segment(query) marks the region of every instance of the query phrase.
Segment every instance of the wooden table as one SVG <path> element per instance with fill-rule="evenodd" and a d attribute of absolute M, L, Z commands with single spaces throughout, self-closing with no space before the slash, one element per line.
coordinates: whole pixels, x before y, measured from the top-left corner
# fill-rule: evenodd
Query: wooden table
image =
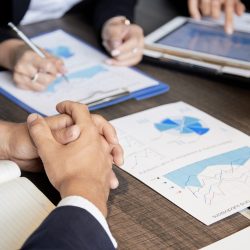
<path fill-rule="evenodd" d="M 206 226 L 137 180 L 120 170 L 116 171 L 120 184 L 119 188 L 111 193 L 109 201 L 109 214 L 108 221 L 112 231 L 119 244 L 119 249 L 197 249 L 227 236 L 250 225 L 250 221 L 238 213 L 211 226 Z M 137 102 L 133 100 L 111 107 L 103 109 L 96 112 L 109 119 L 113 119 L 163 104 L 179 101 L 184 101 L 200 109 L 234 127 L 250 135 L 250 91 L 249 86 L 232 81 L 221 81 L 188 74 L 149 64 L 141 63 L 138 68 L 161 81 L 168 83 L 172 89 L 167 93 L 147 100 Z M 94 45 L 98 46 L 97 39 L 93 33 L 93 29 L 77 15 L 69 15 L 60 20 L 40 23 L 23 28 L 30 36 L 53 29 L 60 28 L 77 35 Z M 169 7 L 164 0 L 141 0 L 137 8 L 136 14 L 138 23 L 144 28 L 146 34 L 173 17 L 178 13 Z M 2 96 L 0 96 L 0 119 L 19 122 L 25 121 L 28 114 L 23 110 Z M 56 204 L 59 199 L 59 195 L 49 184 L 44 174 L 38 174 L 22 173 L 29 178 Z"/>

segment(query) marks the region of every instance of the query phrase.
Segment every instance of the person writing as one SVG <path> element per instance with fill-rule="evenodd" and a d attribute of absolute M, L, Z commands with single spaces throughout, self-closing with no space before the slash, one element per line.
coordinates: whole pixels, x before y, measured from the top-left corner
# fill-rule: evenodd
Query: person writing
<path fill-rule="evenodd" d="M 0 66 L 13 71 L 13 77 L 14 81 L 19 88 L 37 91 L 42 91 L 56 78 L 58 74 L 65 74 L 66 70 L 61 60 L 46 53 L 46 58 L 41 58 L 20 40 L 15 38 L 6 30 L 8 22 L 12 22 L 16 25 L 24 25 L 33 23 L 62 17 L 67 12 L 74 7 L 82 4 L 86 5 L 89 4 L 93 5 L 93 23 L 95 27 L 102 39 L 102 42 L 107 51 L 112 57 L 106 62 L 111 65 L 124 66 L 129 66 L 137 64 L 142 59 L 143 45 L 143 30 L 137 25 L 130 23 L 133 19 L 133 11 L 136 4 L 136 0 L 123 0 L 119 1 L 113 0 L 70 0 L 64 1 L 48 0 L 44 1 L 34 0 L 19 1 L 13 0 L 9 1 L 5 0 L 0 10 L 0 25 L 1 29 L 0 34 L 0 50 L 4 52 L 0 56 Z"/>

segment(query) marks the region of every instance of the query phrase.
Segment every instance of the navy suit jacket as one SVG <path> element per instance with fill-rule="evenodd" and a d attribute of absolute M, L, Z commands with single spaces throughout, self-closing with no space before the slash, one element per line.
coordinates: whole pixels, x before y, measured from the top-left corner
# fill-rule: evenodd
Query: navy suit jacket
<path fill-rule="evenodd" d="M 90 213 L 83 209 L 78 207 L 70 206 L 63 206 L 55 209 L 44 221 L 38 228 L 28 239 L 24 244 L 22 248 L 24 250 L 43 249 L 50 250 L 76 250 L 80 249 L 87 250 L 111 250 L 115 249 L 110 239 L 107 234 L 103 228 L 99 223 Z"/>
<path fill-rule="evenodd" d="M 133 20 L 134 10 L 137 0 L 84 0 L 81 4 L 85 6 L 92 12 L 87 14 L 92 19 L 91 21 L 99 33 L 103 25 L 107 20 L 115 16 L 126 16 L 129 20 Z M 13 36 L 10 32 L 8 35 L 8 28 L 7 24 L 11 21 L 15 24 L 19 24 L 22 19 L 27 11 L 31 0 L 1 0 L 0 15 L 0 42 Z"/>

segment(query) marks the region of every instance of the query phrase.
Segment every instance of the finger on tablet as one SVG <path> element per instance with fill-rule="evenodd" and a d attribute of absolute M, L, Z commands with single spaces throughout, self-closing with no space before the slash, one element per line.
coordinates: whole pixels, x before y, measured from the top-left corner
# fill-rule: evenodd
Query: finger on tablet
<path fill-rule="evenodd" d="M 213 18 L 218 19 L 220 17 L 221 13 L 221 4 L 220 0 L 212 0 L 211 5 L 211 14 Z"/>
<path fill-rule="evenodd" d="M 188 3 L 189 12 L 192 18 L 193 17 L 195 19 L 199 20 L 201 17 L 199 10 L 198 0 L 189 0 Z"/>
<path fill-rule="evenodd" d="M 246 10 L 246 9 L 245 5 L 241 2 L 240 1 L 236 3 L 235 11 L 238 16 L 241 16 Z"/>
<path fill-rule="evenodd" d="M 201 10 L 202 15 L 207 16 L 211 16 L 211 0 L 201 0 L 200 8 Z"/>
<path fill-rule="evenodd" d="M 225 4 L 225 30 L 227 34 L 232 34 L 233 32 L 233 22 L 234 8 L 234 4 L 235 4 L 234 0 L 227 0 Z"/>

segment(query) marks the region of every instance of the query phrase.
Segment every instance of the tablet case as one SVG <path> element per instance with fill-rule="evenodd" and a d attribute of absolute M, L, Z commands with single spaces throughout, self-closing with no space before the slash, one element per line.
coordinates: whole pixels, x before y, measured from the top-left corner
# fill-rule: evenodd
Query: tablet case
<path fill-rule="evenodd" d="M 144 61 L 160 65 L 162 66 L 166 66 L 170 68 L 183 70 L 187 72 L 197 73 L 203 76 L 205 75 L 214 77 L 222 79 L 231 79 L 235 80 L 246 83 L 244 82 L 250 83 L 250 70 L 246 70 L 233 67 L 228 67 L 216 64 L 205 62 L 201 60 L 198 60 L 171 55 L 165 54 L 161 52 L 151 49 L 151 44 L 147 45 L 147 39 L 152 33 L 145 38 L 145 45 L 146 49 L 144 51 Z M 234 25 L 237 30 L 242 31 L 246 31 L 250 32 L 249 26 L 250 18 L 250 13 L 245 13 L 240 17 L 234 16 Z M 211 18 L 204 18 L 205 21 L 211 21 L 220 25 L 224 25 L 224 19 L 223 14 L 219 20 L 215 20 Z"/>
<path fill-rule="evenodd" d="M 181 60 L 183 59 L 182 57 L 179 61 L 178 58 L 172 59 L 165 57 L 162 53 L 154 51 L 148 50 L 144 50 L 144 55 L 143 59 L 145 63 L 146 62 L 156 64 L 164 67 L 168 67 L 172 69 L 177 69 L 182 70 L 188 72 L 195 73 L 204 76 L 204 75 L 218 78 L 223 79 L 230 79 L 245 83 L 249 83 L 250 81 L 250 71 L 245 70 L 240 72 L 240 71 L 237 72 L 232 69 L 228 68 L 227 70 L 223 70 L 220 66 L 202 62 L 201 64 L 199 61 L 195 62 L 191 60 L 185 62 Z"/>

